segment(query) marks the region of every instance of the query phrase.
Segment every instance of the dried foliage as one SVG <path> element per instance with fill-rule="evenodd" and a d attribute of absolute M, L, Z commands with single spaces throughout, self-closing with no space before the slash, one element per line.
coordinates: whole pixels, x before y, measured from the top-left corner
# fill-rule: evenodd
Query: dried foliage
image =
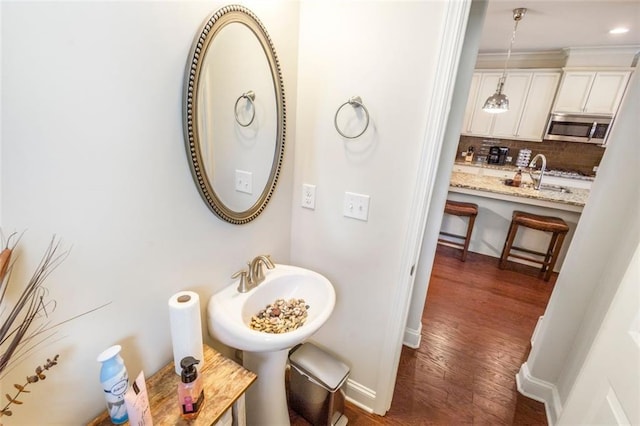
<path fill-rule="evenodd" d="M 10 409 L 11 404 L 21 405 L 24 403 L 17 398 L 23 393 L 29 393 L 30 391 L 26 389 L 27 385 L 46 379 L 45 371 L 56 365 L 59 355 L 57 355 L 52 359 L 48 359 L 44 365 L 36 367 L 34 375 L 27 376 L 26 381 L 23 385 L 17 384 L 13 385 L 17 389 L 17 393 L 13 397 L 9 394 L 4 394 L 8 402 L 0 412 L 0 417 L 5 416 L 12 416 L 13 413 Z"/>
<path fill-rule="evenodd" d="M 61 322 L 53 323 L 50 317 L 56 307 L 56 301 L 49 298 L 49 291 L 43 284 L 46 279 L 62 262 L 68 255 L 68 251 L 60 252 L 60 241 L 54 236 L 44 254 L 33 275 L 24 287 L 17 300 L 8 308 L 8 290 L 15 261 L 12 257 L 21 237 L 13 232 L 3 244 L 4 248 L 0 253 L 0 380 L 25 357 L 37 347 L 54 336 L 57 328 L 61 325 L 104 307 L 106 304 L 84 312 Z M 58 355 L 52 360 L 48 360 L 44 365 L 36 368 L 36 374 L 28 377 L 25 385 L 14 385 L 19 391 L 13 399 L 8 395 L 9 402 L 0 415 L 11 415 L 11 411 L 7 408 L 12 404 L 23 404 L 17 398 L 27 385 L 46 378 L 42 372 L 57 364 Z"/>
<path fill-rule="evenodd" d="M 10 261 L 20 238 L 12 246 L 11 241 L 17 234 L 10 234 L 4 249 L 0 254 L 0 318 L 2 322 L 0 329 L 0 379 L 4 376 L 8 367 L 25 356 L 39 344 L 53 335 L 52 330 L 63 323 L 53 324 L 49 321 L 50 314 L 56 309 L 56 301 L 48 299 L 48 289 L 42 284 L 49 275 L 66 257 L 68 252 L 59 253 L 59 242 L 54 235 L 49 245 L 35 272 L 12 307 L 7 307 L 7 291 L 11 281 L 11 275 L 15 262 Z"/>

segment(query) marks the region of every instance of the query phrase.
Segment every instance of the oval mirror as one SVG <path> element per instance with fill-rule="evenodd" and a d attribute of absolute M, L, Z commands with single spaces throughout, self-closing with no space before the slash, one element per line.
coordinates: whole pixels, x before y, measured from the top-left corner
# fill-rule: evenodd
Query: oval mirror
<path fill-rule="evenodd" d="M 256 218 L 264 209 L 272 196 L 276 186 L 284 154 L 285 122 L 284 90 L 280 68 L 274 46 L 264 26 L 252 12 L 243 6 L 232 5 L 223 7 L 206 20 L 195 39 L 189 55 L 184 90 L 184 123 L 186 148 L 193 178 L 204 202 L 220 218 L 233 224 L 244 224 Z"/>

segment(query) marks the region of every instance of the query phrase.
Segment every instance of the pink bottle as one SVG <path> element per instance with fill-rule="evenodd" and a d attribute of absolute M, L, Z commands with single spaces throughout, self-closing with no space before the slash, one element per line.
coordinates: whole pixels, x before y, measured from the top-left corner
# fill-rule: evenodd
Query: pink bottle
<path fill-rule="evenodd" d="M 191 356 L 187 356 L 181 360 L 181 383 L 178 384 L 178 395 L 181 412 L 182 417 L 186 419 L 192 419 L 196 418 L 204 403 L 204 394 L 201 380 L 195 367 L 200 361 Z"/>

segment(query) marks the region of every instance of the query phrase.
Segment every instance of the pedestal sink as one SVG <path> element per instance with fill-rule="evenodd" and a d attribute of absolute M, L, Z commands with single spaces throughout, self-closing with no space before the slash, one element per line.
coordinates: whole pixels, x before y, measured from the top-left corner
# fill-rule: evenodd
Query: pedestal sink
<path fill-rule="evenodd" d="M 315 333 L 326 321 L 332 313 L 335 303 L 335 291 L 328 279 L 318 273 L 299 267 L 277 264 L 275 268 L 266 272 L 265 280 L 254 289 L 246 293 L 237 292 L 237 280 L 213 295 L 208 304 L 207 318 L 210 335 L 226 345 L 243 351 L 244 366 L 257 374 L 258 378 L 247 392 L 247 424 L 251 426 L 258 425 L 289 425 L 284 375 L 289 350 Z M 309 306 L 307 319 L 304 325 L 290 332 L 274 334 L 257 331 L 249 327 L 251 317 L 279 298 L 287 300 L 292 298 L 304 299 Z"/>

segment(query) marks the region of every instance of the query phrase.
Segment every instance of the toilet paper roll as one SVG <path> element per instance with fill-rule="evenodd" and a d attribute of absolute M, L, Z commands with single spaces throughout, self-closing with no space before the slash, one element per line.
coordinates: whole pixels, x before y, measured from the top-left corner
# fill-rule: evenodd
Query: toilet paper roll
<path fill-rule="evenodd" d="M 201 361 L 197 366 L 198 370 L 201 370 L 204 362 L 203 357 L 203 347 L 199 297 L 197 293 L 190 291 L 183 291 L 175 294 L 168 300 L 170 325 L 174 362 L 174 366 L 176 374 L 180 375 L 182 369 L 179 362 L 186 356 L 192 356 Z"/>

